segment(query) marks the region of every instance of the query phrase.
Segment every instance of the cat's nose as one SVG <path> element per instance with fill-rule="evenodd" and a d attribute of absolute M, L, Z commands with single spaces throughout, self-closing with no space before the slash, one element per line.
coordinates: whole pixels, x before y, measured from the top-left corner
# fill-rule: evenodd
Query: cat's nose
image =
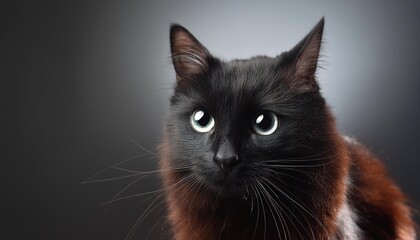
<path fill-rule="evenodd" d="M 226 175 L 229 175 L 235 166 L 239 164 L 239 159 L 238 155 L 235 155 L 221 158 L 216 155 L 213 157 L 215 163 L 224 171 Z"/>
<path fill-rule="evenodd" d="M 218 149 L 216 153 L 213 158 L 214 162 L 224 171 L 226 175 L 230 174 L 234 167 L 239 164 L 240 160 L 238 155 L 234 150 L 230 142 L 226 141 L 224 143 L 220 144 Z"/>

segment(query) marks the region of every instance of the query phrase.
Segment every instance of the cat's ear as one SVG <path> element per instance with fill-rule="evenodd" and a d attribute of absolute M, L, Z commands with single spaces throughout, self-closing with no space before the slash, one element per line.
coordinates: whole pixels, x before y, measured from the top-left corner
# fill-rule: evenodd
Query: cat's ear
<path fill-rule="evenodd" d="M 188 30 L 181 26 L 176 24 L 172 24 L 170 30 L 170 36 L 171 52 L 173 64 L 176 72 L 177 78 L 177 83 L 180 84 L 187 82 L 203 74 L 208 70 L 209 66 L 209 60 L 211 59 L 211 55 L 208 51 Z"/>
<path fill-rule="evenodd" d="M 319 89 L 318 85 L 316 81 L 315 73 L 317 68 L 321 48 L 323 31 L 324 27 L 324 18 L 322 18 L 315 26 L 294 48 L 288 52 L 288 55 L 292 57 L 291 62 L 292 60 L 293 81 L 292 85 L 300 92 L 305 92 L 318 91 Z"/>

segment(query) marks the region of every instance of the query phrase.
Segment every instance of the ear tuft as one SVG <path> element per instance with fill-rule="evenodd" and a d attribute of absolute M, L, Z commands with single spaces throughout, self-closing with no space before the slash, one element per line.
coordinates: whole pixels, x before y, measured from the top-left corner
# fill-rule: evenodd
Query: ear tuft
<path fill-rule="evenodd" d="M 182 81 L 188 81 L 198 76 L 204 74 L 208 70 L 209 66 L 208 62 L 211 56 L 207 49 L 186 29 L 180 25 L 176 24 L 172 24 L 170 30 L 170 34 L 171 52 L 173 64 L 177 75 L 177 80 L 179 84 Z"/>

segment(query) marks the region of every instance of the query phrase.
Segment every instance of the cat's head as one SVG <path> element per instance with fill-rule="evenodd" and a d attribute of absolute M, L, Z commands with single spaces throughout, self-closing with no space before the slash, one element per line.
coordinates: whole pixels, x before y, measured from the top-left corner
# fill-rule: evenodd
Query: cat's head
<path fill-rule="evenodd" d="M 218 192 L 227 192 L 236 193 L 244 190 L 250 180 L 279 177 L 285 182 L 312 177 L 309 173 L 305 175 L 305 166 L 318 164 L 326 152 L 329 139 L 330 129 L 328 110 L 322 97 L 315 77 L 322 40 L 324 18 L 319 23 L 292 49 L 274 57 L 260 56 L 242 60 L 223 61 L 213 56 L 190 32 L 180 25 L 172 25 L 170 32 L 171 51 L 173 63 L 176 73 L 176 82 L 175 92 L 171 100 L 171 110 L 167 124 L 166 135 L 170 158 L 172 168 L 184 169 L 186 175 L 191 176 L 205 186 Z"/>

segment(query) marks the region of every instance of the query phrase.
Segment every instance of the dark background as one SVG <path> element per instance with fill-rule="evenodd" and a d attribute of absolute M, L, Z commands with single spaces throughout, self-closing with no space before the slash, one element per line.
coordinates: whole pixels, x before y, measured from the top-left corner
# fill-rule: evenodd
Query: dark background
<path fill-rule="evenodd" d="M 131 140 L 154 152 L 159 141 L 174 79 L 174 73 L 170 62 L 168 34 L 170 23 L 177 22 L 191 30 L 214 55 L 227 59 L 248 57 L 259 54 L 273 56 L 290 48 L 302 38 L 323 15 L 326 19 L 323 70 L 317 71 L 321 87 L 337 118 L 338 125 L 342 132 L 355 137 L 368 146 L 386 162 L 392 176 L 418 207 L 420 202 L 419 160 L 420 118 L 420 46 L 420 1 L 355 1 L 349 2 L 325 1 L 313 2 L 281 1 L 250 3 L 243 1 L 213 2 L 169 1 L 0 1 L 0 40 L 1 118 L 2 132 L 0 172 L 0 239 L 124 239 L 138 218 L 158 195 L 136 197 L 101 206 L 136 178 L 116 179 L 100 183 L 80 184 L 99 171 L 128 158 L 145 152 Z M 138 226 L 134 239 L 161 239 L 166 229 L 162 224 L 162 213 L 158 208 Z M 126 190 L 124 196 L 159 188 L 159 181 L 153 177 L 146 177 Z M 123 166 L 132 170 L 152 170 L 156 168 L 156 159 L 149 155 L 134 159 Z M 123 176 L 131 173 L 111 168 L 93 179 L 101 179 Z"/>

